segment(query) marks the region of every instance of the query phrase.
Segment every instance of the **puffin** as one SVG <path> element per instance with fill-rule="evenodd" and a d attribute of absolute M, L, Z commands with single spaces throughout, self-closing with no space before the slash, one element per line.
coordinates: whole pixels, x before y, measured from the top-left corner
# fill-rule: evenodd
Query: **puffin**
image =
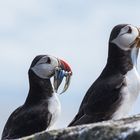
<path fill-rule="evenodd" d="M 84 97 L 77 114 L 72 121 L 68 126 L 68 127 L 72 126 L 92 123 L 104 121 L 109 120 L 116 120 L 128 116 L 128 114 L 132 107 L 138 97 L 140 89 L 140 77 L 137 70 L 137 60 L 140 44 L 140 29 L 137 27 L 130 24 L 119 24 L 114 27 L 111 32 L 108 45 L 109 46 L 108 53 L 107 63 L 106 63 L 105 67 L 99 76 L 91 86 L 88 90 Z"/>
<path fill-rule="evenodd" d="M 63 85 L 64 87 L 63 91 L 59 94 L 61 94 L 67 90 L 69 86 L 72 73 L 72 71 L 68 63 L 65 61 L 56 57 L 49 55 L 40 55 L 36 56 L 31 65 L 28 72 L 29 80 L 29 91 L 28 95 L 24 104 L 18 108 L 12 113 L 7 121 L 2 134 L 2 140 L 9 139 L 16 139 L 34 134 L 48 129 L 54 124 L 58 117 L 60 113 L 61 109 L 60 102 L 57 95 L 58 91 L 58 89 L 64 78 L 66 80 L 65 81 Z M 52 81 L 54 81 L 53 83 L 52 85 Z"/>

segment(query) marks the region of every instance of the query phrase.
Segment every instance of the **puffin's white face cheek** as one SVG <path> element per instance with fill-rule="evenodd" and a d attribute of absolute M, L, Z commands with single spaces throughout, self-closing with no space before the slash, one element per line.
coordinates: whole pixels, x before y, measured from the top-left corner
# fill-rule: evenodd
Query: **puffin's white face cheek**
<path fill-rule="evenodd" d="M 122 28 L 119 34 L 112 42 L 113 43 L 117 45 L 119 47 L 124 50 L 128 50 L 131 49 L 131 46 L 135 41 L 139 33 L 136 27 L 134 27 L 130 25 L 128 26 L 124 26 L 126 27 Z"/>
<path fill-rule="evenodd" d="M 33 72 L 39 77 L 43 79 L 47 79 L 54 75 L 55 69 L 58 65 L 58 60 L 56 58 L 49 56 L 49 60 L 50 59 L 48 63 L 47 58 L 45 58 L 47 59 L 43 58 L 33 67 L 32 68 Z"/>
<path fill-rule="evenodd" d="M 53 65 L 47 64 L 41 64 L 34 66 L 32 69 L 37 76 L 44 79 L 52 77 L 50 76 L 53 75 L 54 71 L 54 67 L 51 66 Z"/>

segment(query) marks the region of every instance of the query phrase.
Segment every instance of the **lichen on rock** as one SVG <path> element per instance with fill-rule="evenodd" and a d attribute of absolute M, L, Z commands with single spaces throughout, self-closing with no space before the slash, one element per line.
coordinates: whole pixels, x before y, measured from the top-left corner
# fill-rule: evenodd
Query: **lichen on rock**
<path fill-rule="evenodd" d="M 32 136 L 21 138 L 21 140 L 140 140 L 140 115 L 138 115 L 131 117 L 122 119 L 120 120 L 113 121 L 113 120 L 96 123 L 87 125 L 84 125 L 67 128 L 58 130 L 47 131 L 32 135 Z"/>

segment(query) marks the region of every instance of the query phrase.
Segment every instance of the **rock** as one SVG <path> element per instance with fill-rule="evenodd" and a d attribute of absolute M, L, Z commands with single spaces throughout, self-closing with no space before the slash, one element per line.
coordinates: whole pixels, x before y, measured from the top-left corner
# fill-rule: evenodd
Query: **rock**
<path fill-rule="evenodd" d="M 46 132 L 39 133 L 28 137 L 23 138 L 20 140 L 140 140 L 140 115 L 137 115 L 132 117 L 114 121 L 113 120 L 96 123 L 87 125 L 83 125 L 74 127 L 57 130 L 54 130 Z"/>

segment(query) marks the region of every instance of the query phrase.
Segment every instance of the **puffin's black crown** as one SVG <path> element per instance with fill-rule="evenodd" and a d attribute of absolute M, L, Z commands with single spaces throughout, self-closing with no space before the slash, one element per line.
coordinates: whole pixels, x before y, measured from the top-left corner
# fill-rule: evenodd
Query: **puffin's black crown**
<path fill-rule="evenodd" d="M 43 57 L 47 55 L 39 55 L 35 57 L 31 64 L 30 68 L 35 66 L 38 61 Z"/>
<path fill-rule="evenodd" d="M 129 24 L 121 24 L 117 25 L 113 28 L 111 32 L 109 41 L 111 41 L 117 37 L 120 32 L 120 30 L 124 27 L 128 25 Z"/>

